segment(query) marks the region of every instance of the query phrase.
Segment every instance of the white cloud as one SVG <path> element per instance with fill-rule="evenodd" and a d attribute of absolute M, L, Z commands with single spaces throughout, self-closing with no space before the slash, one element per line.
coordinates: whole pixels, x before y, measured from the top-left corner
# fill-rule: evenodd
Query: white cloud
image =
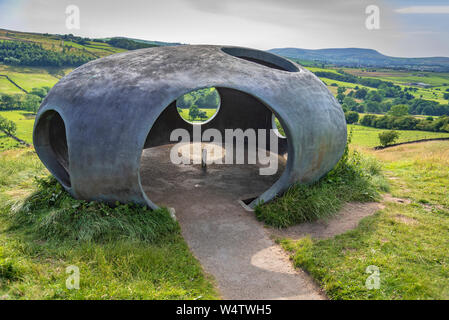
<path fill-rule="evenodd" d="M 449 6 L 410 6 L 412 7 L 407 7 L 396 9 L 395 12 L 402 14 L 449 14 Z"/>

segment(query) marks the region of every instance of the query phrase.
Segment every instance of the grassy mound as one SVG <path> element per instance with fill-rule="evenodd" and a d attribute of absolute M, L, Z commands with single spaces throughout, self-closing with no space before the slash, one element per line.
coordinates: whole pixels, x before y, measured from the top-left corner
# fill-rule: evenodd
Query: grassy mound
<path fill-rule="evenodd" d="M 152 211 L 144 207 L 131 204 L 122 205 L 118 204 L 113 208 L 103 203 L 82 201 L 73 199 L 53 177 L 36 179 L 38 190 L 23 202 L 11 206 L 10 212 L 11 230 L 19 229 L 39 240 L 104 242 L 114 240 L 142 241 L 152 243 L 162 240 L 171 234 L 179 234 L 179 225 L 171 217 L 167 209 L 163 208 Z"/>
<path fill-rule="evenodd" d="M 374 201 L 379 199 L 379 191 L 388 191 L 389 186 L 386 180 L 381 173 L 381 166 L 374 158 L 363 156 L 356 151 L 350 151 L 347 145 L 343 156 L 334 169 L 316 183 L 309 185 L 297 184 L 293 186 L 282 196 L 267 204 L 258 205 L 255 209 L 256 216 L 259 220 L 263 220 L 267 224 L 276 227 L 286 227 L 300 223 L 329 217 L 338 212 L 346 202 L 355 201 L 361 202 Z M 348 143 L 350 143 L 350 137 Z"/>

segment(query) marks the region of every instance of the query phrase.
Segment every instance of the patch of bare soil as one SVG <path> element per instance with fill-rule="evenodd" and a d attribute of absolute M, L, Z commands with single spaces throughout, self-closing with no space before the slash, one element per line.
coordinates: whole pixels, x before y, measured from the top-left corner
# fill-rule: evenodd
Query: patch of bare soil
<path fill-rule="evenodd" d="M 329 238 L 355 228 L 358 226 L 360 220 L 375 213 L 385 207 L 382 204 L 377 202 L 370 202 L 366 203 L 347 203 L 337 215 L 327 220 L 321 220 L 314 222 L 304 223 L 283 229 L 267 228 L 267 232 L 273 237 L 286 238 L 295 239 L 295 240 L 309 236 L 313 238 Z"/>
<path fill-rule="evenodd" d="M 411 200 L 407 199 L 394 197 L 389 194 L 385 194 L 383 198 L 383 200 L 387 202 L 391 202 L 405 204 L 410 204 L 411 202 Z"/>

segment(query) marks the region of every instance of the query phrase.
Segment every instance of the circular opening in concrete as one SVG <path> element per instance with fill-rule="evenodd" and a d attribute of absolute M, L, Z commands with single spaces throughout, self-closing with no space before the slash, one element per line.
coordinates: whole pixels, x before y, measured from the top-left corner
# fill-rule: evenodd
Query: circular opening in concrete
<path fill-rule="evenodd" d="M 278 118 L 273 114 L 272 115 L 272 127 L 277 136 L 281 138 L 286 138 L 285 132 Z"/>
<path fill-rule="evenodd" d="M 213 86 L 209 88 L 205 88 L 192 91 L 182 96 L 176 100 L 176 104 L 177 110 L 181 117 L 183 119 L 189 123 L 194 124 L 203 124 L 208 122 L 216 116 L 219 110 L 221 102 L 220 96 L 218 92 Z"/>
<path fill-rule="evenodd" d="M 64 122 L 59 113 L 53 110 L 49 110 L 42 114 L 37 121 L 36 127 L 34 133 L 34 145 L 37 152 L 49 170 L 65 187 L 71 187 L 69 171 L 69 165 L 68 148 L 66 136 L 66 130 Z"/>
<path fill-rule="evenodd" d="M 284 71 L 292 72 L 296 72 L 300 71 L 296 65 L 290 61 L 279 56 L 263 51 L 245 48 L 235 47 L 223 47 L 221 50 L 225 53 L 238 58 L 255 63 L 271 68 Z"/>

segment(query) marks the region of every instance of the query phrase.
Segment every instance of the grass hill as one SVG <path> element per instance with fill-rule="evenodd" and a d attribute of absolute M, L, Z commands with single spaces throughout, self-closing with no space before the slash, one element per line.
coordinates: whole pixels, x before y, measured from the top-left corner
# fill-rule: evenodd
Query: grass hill
<path fill-rule="evenodd" d="M 268 51 L 276 54 L 295 59 L 313 61 L 340 66 L 351 67 L 377 67 L 395 69 L 402 69 L 428 71 L 445 72 L 449 72 L 449 57 L 436 57 L 414 58 L 402 58 L 386 56 L 377 51 L 372 49 L 350 48 L 338 48 L 313 50 L 296 48 L 276 48 Z"/>

